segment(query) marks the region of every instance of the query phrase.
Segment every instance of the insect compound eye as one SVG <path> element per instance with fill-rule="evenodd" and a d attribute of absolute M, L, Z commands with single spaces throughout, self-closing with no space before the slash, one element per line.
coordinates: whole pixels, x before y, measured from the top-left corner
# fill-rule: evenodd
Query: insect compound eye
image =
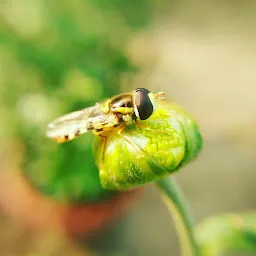
<path fill-rule="evenodd" d="M 153 105 L 151 100 L 149 96 L 149 92 L 150 93 L 147 89 L 143 88 L 138 88 L 135 90 L 134 101 L 136 110 L 135 112 L 137 117 L 141 120 L 145 120 L 149 118 L 153 113 Z"/>

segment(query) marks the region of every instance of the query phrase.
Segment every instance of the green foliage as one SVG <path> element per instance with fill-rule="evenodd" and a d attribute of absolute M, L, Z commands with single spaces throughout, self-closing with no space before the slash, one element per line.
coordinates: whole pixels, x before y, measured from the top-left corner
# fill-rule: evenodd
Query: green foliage
<path fill-rule="evenodd" d="M 231 250 L 235 251 L 242 250 L 250 252 L 256 252 L 256 214 L 254 213 L 240 215 L 236 214 L 224 214 L 217 216 L 213 216 L 208 218 L 201 223 L 197 228 L 196 233 L 199 244 L 201 248 L 201 252 L 202 256 L 213 256 L 222 255 L 222 252 Z"/>
<path fill-rule="evenodd" d="M 103 11 L 103 6 L 99 2 L 96 6 L 89 1 L 74 0 L 76 1 L 60 1 L 56 4 L 50 1 L 42 2 L 36 4 L 32 2 L 28 5 L 24 2 L 22 8 L 23 12 L 19 12 L 14 18 L 8 11 L 20 6 L 14 6 L 8 9 L 8 0 L 6 4 L 5 15 L 2 20 L 2 28 L 0 40 L 0 53 L 1 77 L 0 102 L 1 116 L 5 121 L 0 131 L 0 140 L 10 139 L 21 142 L 24 146 L 24 156 L 21 168 L 28 180 L 45 194 L 63 201 L 97 200 L 112 193 L 104 190 L 100 184 L 98 170 L 94 162 L 91 149 L 93 134 L 84 135 L 76 141 L 62 145 L 57 145 L 45 137 L 46 125 L 54 118 L 65 113 L 93 105 L 98 101 L 119 93 L 120 77 L 127 72 L 135 72 L 135 68 L 130 62 L 124 49 L 128 37 L 132 31 L 134 25 L 128 26 L 122 22 L 122 16 L 125 12 L 132 12 L 132 7 L 129 11 L 125 2 L 113 6 L 115 15 L 108 11 Z M 144 19 L 143 24 L 146 24 L 149 20 Z M 31 9 L 37 14 L 32 16 Z M 148 5 L 147 0 L 143 4 Z M 122 9 L 122 15 L 118 12 Z"/>

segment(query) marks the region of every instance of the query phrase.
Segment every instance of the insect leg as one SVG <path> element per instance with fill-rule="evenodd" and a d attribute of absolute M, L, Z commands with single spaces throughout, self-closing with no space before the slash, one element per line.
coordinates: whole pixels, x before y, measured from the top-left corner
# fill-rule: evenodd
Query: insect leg
<path fill-rule="evenodd" d="M 124 124 L 120 126 L 117 132 L 120 136 L 121 134 L 121 132 L 125 129 L 126 125 Z"/>
<path fill-rule="evenodd" d="M 97 135 L 99 136 L 104 140 L 103 143 L 102 148 L 103 146 L 101 157 L 101 164 L 103 164 L 104 160 L 105 151 L 106 147 L 106 144 L 108 137 L 103 135 Z"/>

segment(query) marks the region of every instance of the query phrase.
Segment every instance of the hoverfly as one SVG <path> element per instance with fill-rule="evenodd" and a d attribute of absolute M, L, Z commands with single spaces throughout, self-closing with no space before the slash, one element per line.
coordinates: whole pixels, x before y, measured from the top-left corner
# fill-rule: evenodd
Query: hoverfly
<path fill-rule="evenodd" d="M 86 132 L 91 131 L 97 135 L 103 136 L 116 130 L 122 129 L 127 125 L 138 120 L 146 120 L 153 114 L 156 109 L 158 100 L 162 101 L 166 97 L 164 92 L 153 93 L 144 88 L 137 88 L 131 92 L 117 95 L 100 103 L 98 103 L 94 106 L 73 112 L 60 117 L 48 124 L 46 135 L 50 138 L 59 143 L 67 142 Z"/>

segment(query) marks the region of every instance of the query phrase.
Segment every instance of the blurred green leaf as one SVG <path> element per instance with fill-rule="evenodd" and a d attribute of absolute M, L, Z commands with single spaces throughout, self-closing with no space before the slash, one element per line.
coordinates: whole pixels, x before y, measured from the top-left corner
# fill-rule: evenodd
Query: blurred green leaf
<path fill-rule="evenodd" d="M 6 117 L 5 125 L 1 130 L 0 138 L 8 136 L 23 142 L 25 150 L 22 169 L 29 182 L 45 194 L 62 201 L 71 201 L 98 200 L 113 193 L 102 189 L 99 179 L 99 174 L 92 155 L 92 145 L 93 135 L 89 133 L 75 141 L 61 145 L 57 145 L 45 136 L 46 126 L 52 119 L 71 111 L 87 107 L 102 99 L 110 97 L 120 92 L 120 78 L 127 72 L 136 72 L 125 51 L 125 44 L 130 35 L 131 31 L 121 20 L 120 12 L 124 15 L 129 12 L 130 18 L 137 12 L 135 6 L 128 8 L 126 1 L 118 4 L 115 15 L 88 1 L 75 0 L 43 3 L 34 7 L 42 19 L 30 32 L 26 24 L 33 23 L 33 16 L 28 21 L 26 16 L 29 12 L 28 3 L 23 6 L 23 11 L 19 13 L 20 17 L 8 16 L 8 9 L 2 18 L 0 44 L 0 58 L 4 62 L 1 80 L 0 100 L 1 110 Z M 21 25 L 16 19 L 24 21 Z M 141 16 L 145 15 L 144 11 Z"/>
<path fill-rule="evenodd" d="M 196 233 L 201 249 L 203 256 L 211 256 L 222 255 L 221 252 L 229 250 L 243 250 L 256 253 L 256 213 L 251 213 L 242 215 L 234 214 L 225 214 L 217 216 L 210 217 L 203 221 L 197 228 Z"/>

